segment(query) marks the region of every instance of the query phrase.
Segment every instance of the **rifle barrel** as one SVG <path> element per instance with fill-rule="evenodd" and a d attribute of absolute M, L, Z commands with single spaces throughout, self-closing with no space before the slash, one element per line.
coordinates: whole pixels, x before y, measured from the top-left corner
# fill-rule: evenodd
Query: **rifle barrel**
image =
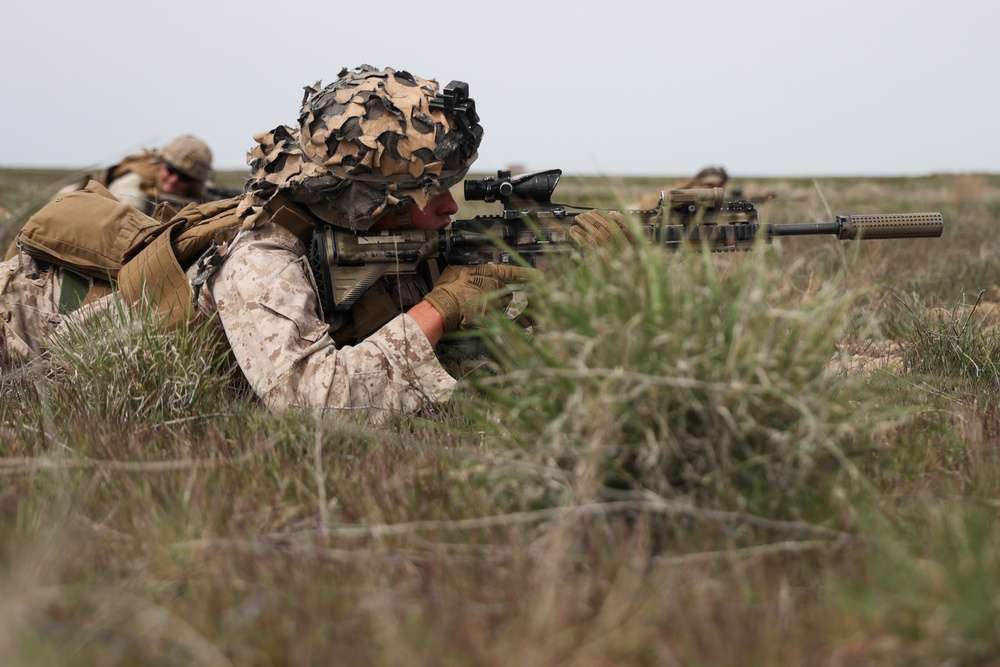
<path fill-rule="evenodd" d="M 814 235 L 830 234 L 839 235 L 840 231 L 840 225 L 836 222 L 821 222 L 817 223 L 793 223 L 774 225 L 771 228 L 774 236 L 791 236 Z"/>

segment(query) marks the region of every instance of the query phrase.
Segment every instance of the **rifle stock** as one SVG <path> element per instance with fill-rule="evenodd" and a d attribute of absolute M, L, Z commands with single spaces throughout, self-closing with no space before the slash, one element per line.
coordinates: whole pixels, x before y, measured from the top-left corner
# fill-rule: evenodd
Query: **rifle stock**
<path fill-rule="evenodd" d="M 568 232 L 574 217 L 590 208 L 573 211 L 567 205 L 551 203 L 551 196 L 561 176 L 561 170 L 553 169 L 512 176 L 509 171 L 499 171 L 497 176 L 464 181 L 465 199 L 502 203 L 502 213 L 454 221 L 447 231 L 396 231 L 359 235 L 325 226 L 314 234 L 309 257 L 321 278 L 319 285 L 325 308 L 347 311 L 368 288 L 383 275 L 415 273 L 423 262 L 433 259 L 457 265 L 520 263 L 544 267 L 543 257 L 575 252 L 576 246 Z M 749 200 L 725 201 L 722 188 L 669 190 L 661 193 L 660 201 L 653 209 L 626 211 L 635 220 L 647 241 L 673 250 L 688 247 L 706 247 L 713 252 L 748 251 L 760 240 L 769 244 L 775 236 L 831 235 L 840 240 L 923 238 L 938 238 L 943 232 L 943 217 L 937 212 L 916 213 L 842 215 L 830 222 L 773 225 L 759 222 L 757 209 Z"/>

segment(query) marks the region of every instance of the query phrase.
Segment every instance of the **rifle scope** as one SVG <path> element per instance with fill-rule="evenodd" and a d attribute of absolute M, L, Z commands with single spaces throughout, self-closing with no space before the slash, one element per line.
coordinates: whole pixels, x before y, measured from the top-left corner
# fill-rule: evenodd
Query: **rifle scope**
<path fill-rule="evenodd" d="M 496 177 L 486 177 L 481 179 L 465 180 L 464 185 L 465 199 L 469 201 L 481 201 L 488 202 L 501 201 L 507 209 L 510 200 L 518 202 L 529 202 L 541 205 L 547 205 L 562 173 L 560 169 L 551 169 L 512 176 L 510 171 L 499 170 Z"/>

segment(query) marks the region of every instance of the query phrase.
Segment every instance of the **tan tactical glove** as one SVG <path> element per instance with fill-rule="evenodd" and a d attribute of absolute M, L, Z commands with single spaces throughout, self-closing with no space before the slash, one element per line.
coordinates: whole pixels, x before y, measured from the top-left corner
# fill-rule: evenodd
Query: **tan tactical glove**
<path fill-rule="evenodd" d="M 509 265 L 482 264 L 470 266 L 450 266 L 445 269 L 431 291 L 425 298 L 443 317 L 445 333 L 474 327 L 477 318 L 485 313 L 488 308 L 505 308 L 511 299 L 510 285 L 539 281 L 542 273 L 535 269 Z"/>
<path fill-rule="evenodd" d="M 616 250 L 625 248 L 631 245 L 632 231 L 624 217 L 619 211 L 608 211 L 590 210 L 576 216 L 568 232 L 574 240 L 585 249 L 606 248 Z"/>

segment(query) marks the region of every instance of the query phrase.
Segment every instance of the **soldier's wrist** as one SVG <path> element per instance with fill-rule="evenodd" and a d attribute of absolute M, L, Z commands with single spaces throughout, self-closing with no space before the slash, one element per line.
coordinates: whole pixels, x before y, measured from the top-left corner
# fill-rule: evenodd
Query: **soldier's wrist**
<path fill-rule="evenodd" d="M 437 344 L 445 331 L 445 323 L 440 311 L 430 302 L 425 299 L 406 312 L 417 324 L 433 347 Z"/>

